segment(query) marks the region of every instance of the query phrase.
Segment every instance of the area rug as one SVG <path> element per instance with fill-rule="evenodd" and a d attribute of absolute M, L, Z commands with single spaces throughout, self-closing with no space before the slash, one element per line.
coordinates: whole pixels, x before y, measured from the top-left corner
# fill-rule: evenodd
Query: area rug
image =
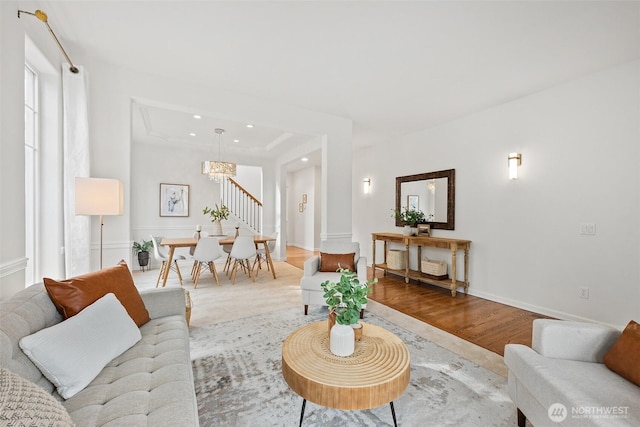
<path fill-rule="evenodd" d="M 296 426 L 299 421 L 302 399 L 289 388 L 281 374 L 281 350 L 284 339 L 294 330 L 308 323 L 326 319 L 326 310 L 317 310 L 305 317 L 299 308 L 289 308 L 259 315 L 191 329 L 191 352 L 201 426 Z M 515 408 L 508 396 L 505 379 L 421 337 L 371 313 L 367 313 L 364 321 L 385 328 L 400 337 L 409 349 L 411 357 L 411 381 L 403 395 L 394 402 L 398 426 L 501 426 L 515 425 Z M 381 426 L 394 425 L 389 405 L 362 411 L 344 411 L 327 408 L 307 402 L 303 426 Z"/>

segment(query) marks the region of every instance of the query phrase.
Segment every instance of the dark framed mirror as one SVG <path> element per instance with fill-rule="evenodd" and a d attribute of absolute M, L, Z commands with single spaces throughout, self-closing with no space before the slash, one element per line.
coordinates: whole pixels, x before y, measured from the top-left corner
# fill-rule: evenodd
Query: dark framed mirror
<path fill-rule="evenodd" d="M 455 224 L 455 168 L 441 171 L 431 172 L 400 177 L 396 177 L 396 211 L 407 209 L 417 209 L 423 211 L 427 219 L 425 223 L 430 225 L 432 229 L 441 229 L 454 230 Z M 396 226 L 404 226 L 401 222 L 396 219 Z"/>

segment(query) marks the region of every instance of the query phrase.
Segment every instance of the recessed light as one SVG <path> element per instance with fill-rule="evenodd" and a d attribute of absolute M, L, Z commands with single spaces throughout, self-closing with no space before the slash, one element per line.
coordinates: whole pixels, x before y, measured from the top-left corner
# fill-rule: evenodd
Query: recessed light
<path fill-rule="evenodd" d="M 304 157 L 302 158 L 301 159 L 302 162 L 307 162 L 308 160 L 308 158 Z"/>
<path fill-rule="evenodd" d="M 236 143 L 240 142 L 240 140 L 238 139 L 234 139 L 235 144 Z"/>
<path fill-rule="evenodd" d="M 201 119 L 201 116 L 199 115 L 193 115 L 193 118 L 197 119 Z"/>
<path fill-rule="evenodd" d="M 197 134 L 193 133 L 188 134 L 193 137 L 193 136 L 197 136 L 195 135 Z"/>
<path fill-rule="evenodd" d="M 252 128 L 255 126 L 251 124 L 247 124 L 246 127 L 248 128 Z"/>

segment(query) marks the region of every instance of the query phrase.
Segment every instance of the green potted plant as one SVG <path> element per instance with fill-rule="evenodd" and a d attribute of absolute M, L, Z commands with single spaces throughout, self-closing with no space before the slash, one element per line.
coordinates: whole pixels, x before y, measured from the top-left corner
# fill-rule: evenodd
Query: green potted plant
<path fill-rule="evenodd" d="M 425 214 L 421 210 L 409 209 L 405 207 L 401 210 L 394 210 L 394 216 L 397 221 L 401 223 L 405 226 L 405 230 L 403 234 L 408 235 L 412 234 L 411 228 L 416 228 L 418 224 L 426 222 Z"/>
<path fill-rule="evenodd" d="M 151 240 L 147 241 L 143 240 L 140 242 L 134 241 L 132 247 L 133 250 L 137 255 L 139 265 L 144 271 L 144 267 L 148 266 L 149 260 L 149 251 L 153 248 L 153 244 Z"/>
<path fill-rule="evenodd" d="M 217 235 L 222 235 L 222 228 L 221 221 L 229 218 L 230 214 L 230 210 L 226 205 L 222 204 L 218 208 L 218 204 L 215 204 L 215 209 L 210 208 L 206 206 L 203 210 L 203 215 L 209 215 L 211 220 L 214 224 L 216 228 L 215 233 Z"/>
<path fill-rule="evenodd" d="M 358 324 L 359 315 L 363 306 L 367 301 L 366 295 L 371 289 L 371 285 L 377 283 L 377 279 L 372 279 L 362 283 L 358 280 L 357 273 L 349 270 L 340 268 L 340 280 L 336 283 L 327 280 L 321 284 L 324 293 L 324 297 L 330 310 L 335 316 L 335 320 L 336 324 L 331 327 L 330 332 L 330 349 L 332 353 L 338 356 L 347 356 L 352 354 L 355 348 L 355 342 L 354 325 Z"/>

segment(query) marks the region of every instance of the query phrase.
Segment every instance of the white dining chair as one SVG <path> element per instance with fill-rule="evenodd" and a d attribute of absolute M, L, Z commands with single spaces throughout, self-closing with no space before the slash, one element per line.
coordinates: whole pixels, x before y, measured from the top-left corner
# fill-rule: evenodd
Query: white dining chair
<path fill-rule="evenodd" d="M 230 274 L 231 261 L 231 257 L 230 255 L 233 244 L 224 244 L 226 245 L 222 245 L 223 252 L 227 254 L 227 258 L 223 269 L 226 274 Z"/>
<path fill-rule="evenodd" d="M 253 282 L 255 282 L 255 278 L 253 274 L 251 259 L 255 257 L 257 254 L 253 236 L 248 235 L 237 236 L 234 241 L 230 254 L 230 258 L 233 259 L 233 265 L 231 273 L 231 278 L 232 284 L 235 284 L 235 279 L 238 267 L 241 266 L 247 269 L 249 275 Z"/>
<path fill-rule="evenodd" d="M 198 283 L 202 270 L 203 266 L 207 266 L 214 277 L 217 284 L 220 286 L 219 278 L 217 272 L 214 262 L 221 257 L 222 257 L 223 253 L 217 238 L 213 237 L 201 237 L 196 246 L 193 257 L 197 265 L 196 266 L 193 278 L 194 282 L 194 289 L 197 288 Z"/>
<path fill-rule="evenodd" d="M 208 237 L 208 232 L 204 231 L 200 231 L 200 232 L 197 231 L 193 233 L 192 237 L 195 239 L 203 238 L 204 237 Z M 192 267 L 191 273 L 191 277 L 193 278 L 196 270 L 197 262 L 194 260 Z M 196 246 L 191 246 L 189 250 L 189 255 L 193 258 Z"/>
<path fill-rule="evenodd" d="M 179 267 L 177 261 L 187 259 L 183 256 L 174 254 L 172 265 L 168 265 L 168 253 L 166 249 L 160 245 L 161 240 L 162 242 L 163 237 L 159 236 L 155 236 L 151 235 L 151 239 L 153 243 L 154 256 L 157 261 L 161 263 L 160 271 L 156 283 L 156 287 L 158 287 L 160 279 L 163 275 L 166 268 L 169 268 L 177 273 L 179 281 L 181 286 L 183 285 L 182 278 Z"/>

